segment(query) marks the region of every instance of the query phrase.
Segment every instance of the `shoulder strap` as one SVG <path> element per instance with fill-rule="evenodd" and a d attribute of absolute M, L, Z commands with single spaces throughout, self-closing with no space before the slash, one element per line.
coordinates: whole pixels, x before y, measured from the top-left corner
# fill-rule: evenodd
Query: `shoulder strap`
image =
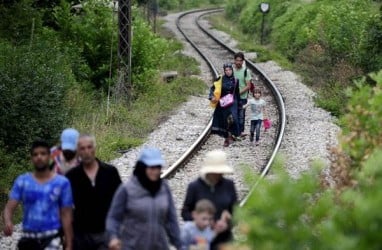
<path fill-rule="evenodd" d="M 244 78 L 248 77 L 247 76 L 247 68 L 245 68 L 244 74 Z"/>

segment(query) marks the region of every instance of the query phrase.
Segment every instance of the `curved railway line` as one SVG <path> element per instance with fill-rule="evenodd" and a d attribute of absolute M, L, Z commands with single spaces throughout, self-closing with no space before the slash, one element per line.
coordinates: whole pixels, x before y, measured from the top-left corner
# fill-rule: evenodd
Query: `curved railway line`
<path fill-rule="evenodd" d="M 201 164 L 205 153 L 216 148 L 221 148 L 227 153 L 229 162 L 236 169 L 233 176 L 242 206 L 251 192 L 257 184 L 245 185 L 243 179 L 243 166 L 264 177 L 269 170 L 276 153 L 280 147 L 284 132 L 286 123 L 284 103 L 280 93 L 267 75 L 250 61 L 246 60 L 247 66 L 259 80 L 256 84 L 263 89 L 263 96 L 268 105 L 267 113 L 273 124 L 271 129 L 266 133 L 262 133 L 261 145 L 257 147 L 250 145 L 248 137 L 241 141 L 238 141 L 226 148 L 222 147 L 223 139 L 215 135 L 210 135 L 211 119 L 213 110 L 208 108 L 208 115 L 203 114 L 204 124 L 191 120 L 184 121 L 182 128 L 178 128 L 175 121 L 173 125 L 181 137 L 182 133 L 187 133 L 187 127 L 196 127 L 200 131 L 194 133 L 182 142 L 183 138 L 177 138 L 167 143 L 162 140 L 150 139 L 156 143 L 148 143 L 160 148 L 171 166 L 162 172 L 162 178 L 167 178 L 173 193 L 176 205 L 179 212 L 183 201 L 188 183 L 198 177 Z M 210 9 L 208 10 L 196 10 L 184 13 L 177 19 L 177 27 L 184 37 L 194 48 L 207 63 L 210 71 L 210 79 L 206 85 L 206 95 L 193 101 L 200 102 L 197 107 L 190 106 L 188 109 L 196 115 L 201 105 L 204 107 L 208 106 L 207 93 L 213 79 L 217 77 L 222 70 L 223 63 L 233 61 L 233 55 L 235 51 L 227 46 L 221 41 L 208 32 L 207 23 L 202 17 L 222 10 L 220 9 Z M 140 150 L 136 149 L 125 154 L 115 165 L 119 170 L 123 179 L 127 178 L 131 173 L 133 162 L 126 158 L 135 158 Z M 16 231 L 14 236 L 5 244 L 0 237 L 0 248 L 3 244 L 8 245 L 6 249 L 13 249 L 19 235 Z M 246 120 L 246 131 L 249 132 L 249 120 Z M 247 119 L 251 111 L 247 110 Z M 170 133 L 165 128 L 163 133 Z"/>
<path fill-rule="evenodd" d="M 265 152 L 266 157 L 260 162 L 253 151 L 259 149 L 248 144 L 248 140 L 244 139 L 244 143 L 235 143 L 244 151 L 250 151 L 243 154 L 246 159 L 241 159 L 241 155 L 238 156 L 238 162 L 245 162 L 256 171 L 260 171 L 261 177 L 264 177 L 267 173 L 281 144 L 285 129 L 286 118 L 284 102 L 280 93 L 275 85 L 266 74 L 251 61 L 246 58 L 246 66 L 250 71 L 254 73 L 253 77 L 259 79 L 256 84 L 264 90 L 268 105 L 267 112 L 273 122 L 274 130 L 269 133 L 273 133 L 271 141 L 267 148 L 268 153 Z M 176 22 L 177 27 L 185 38 L 207 63 L 211 71 L 212 77 L 216 78 L 219 74 L 221 66 L 225 61 L 232 61 L 233 56 L 236 51 L 210 33 L 207 28 L 202 25 L 202 18 L 207 15 L 222 11 L 222 9 L 211 9 L 209 10 L 195 10 L 183 13 L 178 18 Z M 167 178 L 180 168 L 185 166 L 195 154 L 203 155 L 217 146 L 211 148 L 207 142 L 210 135 L 211 123 L 211 119 L 206 127 L 198 138 L 175 163 L 163 172 L 162 178 Z M 182 27 L 182 23 L 190 23 L 194 23 L 199 29 L 200 35 L 195 35 L 195 29 L 187 30 L 187 28 Z M 244 205 L 251 192 L 255 187 L 257 183 L 253 183 L 247 194 L 240 194 L 241 199 L 241 205 Z M 246 120 L 246 130 L 248 131 L 249 126 Z M 249 111 L 247 111 L 247 119 L 249 115 Z M 202 158 L 201 155 L 196 157 Z"/>

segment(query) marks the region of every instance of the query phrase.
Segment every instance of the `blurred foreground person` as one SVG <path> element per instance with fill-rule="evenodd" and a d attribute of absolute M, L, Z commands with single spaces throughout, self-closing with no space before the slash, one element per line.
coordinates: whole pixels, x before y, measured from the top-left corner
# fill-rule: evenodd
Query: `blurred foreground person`
<path fill-rule="evenodd" d="M 109 209 L 113 196 L 118 187 L 121 183 L 121 179 L 116 168 L 101 161 L 96 158 L 96 142 L 94 136 L 88 135 L 80 135 L 78 142 L 78 154 L 81 159 L 80 165 L 70 170 L 66 175 L 70 181 L 72 188 L 74 203 L 74 242 L 73 246 L 74 250 L 96 250 L 107 249 L 107 241 L 105 231 L 105 223 L 107 212 Z"/>
<path fill-rule="evenodd" d="M 167 182 L 160 178 L 161 169 L 165 163 L 160 151 L 155 148 L 147 148 L 142 150 L 139 158 L 136 164 L 133 174 L 127 182 L 120 186 L 113 199 L 113 202 L 107 217 L 106 226 L 110 238 L 109 245 L 109 250 L 152 250 L 156 249 L 165 250 L 169 249 L 168 237 L 176 249 L 181 249 L 180 231 L 178 225 L 175 207 L 171 192 Z"/>
<path fill-rule="evenodd" d="M 78 141 L 79 133 L 78 131 L 72 128 L 66 128 L 61 134 L 60 141 L 60 145 L 52 148 L 51 151 L 51 157 L 54 162 L 54 169 L 60 174 L 66 174 L 67 171 L 79 164 L 79 159 L 77 155 L 77 145 Z"/>
<path fill-rule="evenodd" d="M 193 221 L 186 221 L 183 225 L 181 229 L 181 235 L 183 247 L 184 250 L 210 250 L 210 245 L 213 240 L 218 232 L 213 230 L 213 225 L 214 217 L 216 209 L 212 202 L 206 199 L 202 199 L 196 203 L 195 208 L 192 212 Z"/>
<path fill-rule="evenodd" d="M 18 249 L 21 250 L 62 249 L 62 243 L 60 230 L 63 229 L 65 244 L 65 250 L 72 250 L 72 207 L 73 205 L 71 187 L 69 181 L 64 177 L 55 173 L 50 166 L 50 147 L 45 141 L 36 141 L 32 143 L 31 152 L 31 158 L 34 168 L 33 172 L 20 175 L 15 181 L 10 194 L 9 199 L 4 211 L 4 219 L 5 225 L 4 232 L 7 237 L 13 234 L 13 225 L 12 220 L 13 214 L 18 204 L 22 203 L 23 208 L 22 235 L 18 243 Z"/>
<path fill-rule="evenodd" d="M 195 208 L 197 202 L 202 199 L 208 199 L 214 204 L 216 211 L 214 218 L 215 222 L 213 228 L 215 231 L 219 232 L 211 243 L 211 250 L 218 249 L 220 244 L 230 241 L 232 238 L 232 232 L 231 217 L 234 206 L 237 202 L 237 198 L 236 189 L 233 181 L 224 177 L 223 174 L 233 174 L 233 169 L 227 164 L 227 157 L 225 152 L 221 150 L 214 150 L 207 153 L 201 169 L 200 177 L 188 185 L 185 199 L 182 210 L 182 218 L 186 221 L 192 220 L 192 212 Z"/>

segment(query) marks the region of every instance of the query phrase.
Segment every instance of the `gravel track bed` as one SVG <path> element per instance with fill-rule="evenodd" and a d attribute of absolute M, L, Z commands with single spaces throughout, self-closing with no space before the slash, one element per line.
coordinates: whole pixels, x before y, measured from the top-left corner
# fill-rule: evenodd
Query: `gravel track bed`
<path fill-rule="evenodd" d="M 286 131 L 280 152 L 285 156 L 285 166 L 288 173 L 294 178 L 298 177 L 299 173 L 310 168 L 310 164 L 313 159 L 320 159 L 327 164 L 329 163 L 329 147 L 337 144 L 337 135 L 339 128 L 334 124 L 334 120 L 329 113 L 315 106 L 313 100 L 315 93 L 303 84 L 298 76 L 292 72 L 284 70 L 273 61 L 257 64 L 273 80 L 280 90 L 285 100 L 287 119 Z M 131 149 L 119 158 L 111 161 L 118 169 L 124 181 L 130 175 L 135 162 L 142 147 L 147 146 L 155 146 L 161 149 L 169 166 L 177 160 L 202 132 L 212 115 L 213 110 L 209 106 L 207 98 L 208 88 L 212 83 L 209 69 L 206 64 L 190 45 L 185 43 L 183 54 L 196 58 L 200 62 L 201 73 L 200 77 L 206 82 L 206 93 L 202 96 L 191 96 L 188 101 L 176 108 L 165 122 L 149 135 L 145 143 L 140 147 Z M 275 132 L 274 126 L 266 133 L 262 133 L 261 144 L 258 148 L 250 146 L 248 139 L 235 143 L 226 149 L 222 147 L 223 139 L 213 135 L 209 139 L 194 158 L 169 181 L 179 213 L 185 194 L 187 184 L 198 176 L 201 162 L 206 151 L 217 148 L 222 148 L 228 155 L 230 163 L 237 171 L 232 175 L 241 198 L 247 193 L 248 188 L 243 182 L 242 170 L 243 165 L 251 167 L 257 172 L 266 159 L 271 149 Z M 206 38 L 196 28 L 192 19 L 182 21 L 182 27 L 187 26 L 187 32 L 192 32 L 194 40 L 203 40 L 204 51 L 210 56 L 213 63 L 219 68 L 224 62 L 232 61 L 232 56 L 226 53 L 215 53 L 216 46 L 209 45 Z M 175 20 L 180 13 L 165 16 L 165 27 L 172 31 L 179 40 L 186 42 L 176 27 Z M 19 226 L 12 237 L 0 237 L 0 249 L 14 249 L 15 243 L 19 235 Z M 233 49 L 237 42 L 221 31 L 213 31 L 220 39 L 230 44 Z M 269 110 L 272 122 L 276 121 L 276 110 Z M 271 96 L 266 94 L 266 102 L 271 102 Z M 246 132 L 249 132 L 249 121 L 247 121 Z M 205 21 L 205 25 L 209 24 Z"/>

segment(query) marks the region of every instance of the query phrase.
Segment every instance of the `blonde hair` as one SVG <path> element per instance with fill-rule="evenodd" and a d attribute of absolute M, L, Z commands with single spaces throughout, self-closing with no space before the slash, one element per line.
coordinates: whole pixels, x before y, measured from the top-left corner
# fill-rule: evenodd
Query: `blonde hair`
<path fill-rule="evenodd" d="M 200 199 L 196 204 L 193 212 L 200 213 L 206 212 L 212 215 L 214 215 L 216 211 L 216 209 L 213 203 L 207 199 Z"/>

